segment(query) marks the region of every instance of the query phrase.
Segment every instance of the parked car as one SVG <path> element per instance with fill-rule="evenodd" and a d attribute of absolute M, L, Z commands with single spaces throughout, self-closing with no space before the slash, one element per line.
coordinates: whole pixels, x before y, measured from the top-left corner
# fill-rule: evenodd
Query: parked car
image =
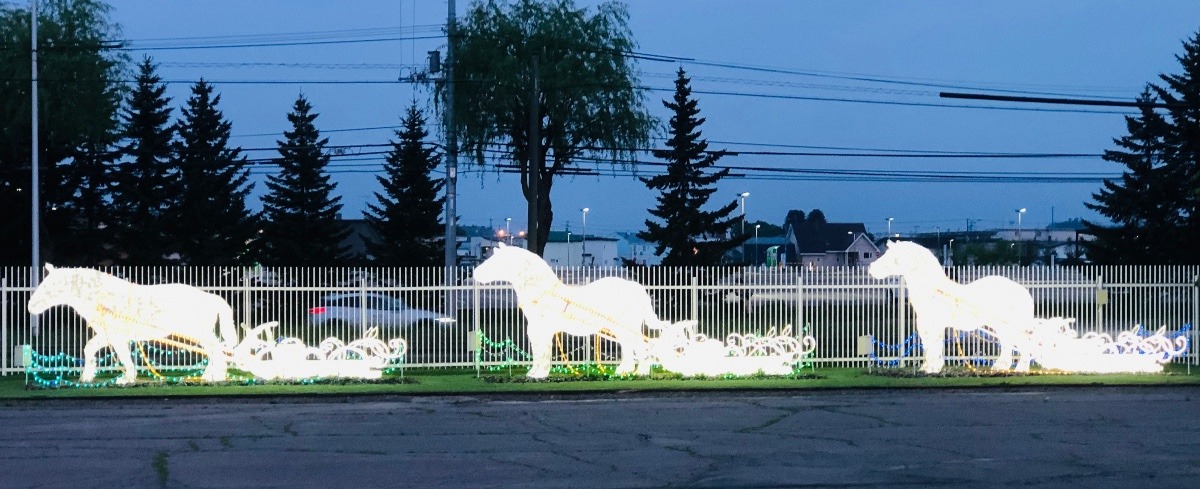
<path fill-rule="evenodd" d="M 377 293 L 340 293 L 324 296 L 319 305 L 309 308 L 309 324 L 318 327 L 343 327 L 347 326 L 363 328 L 378 327 L 384 331 L 417 324 L 435 324 L 443 326 L 453 325 L 456 320 L 438 312 L 413 308 L 399 298 Z"/>

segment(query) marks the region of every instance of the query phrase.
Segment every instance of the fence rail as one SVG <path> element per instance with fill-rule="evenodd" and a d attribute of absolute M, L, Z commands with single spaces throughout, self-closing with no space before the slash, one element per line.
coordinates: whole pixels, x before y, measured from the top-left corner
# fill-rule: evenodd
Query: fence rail
<path fill-rule="evenodd" d="M 481 331 L 485 340 L 479 360 L 484 365 L 526 363 L 525 323 L 508 284 L 475 284 L 470 269 L 410 268 L 129 267 L 113 267 L 100 270 L 140 284 L 184 283 L 221 295 L 234 307 L 236 321 L 249 327 L 278 320 L 274 335 L 300 338 L 311 344 L 331 335 L 347 342 L 361 337 L 369 327 L 377 327 L 381 338 L 404 337 L 409 343 L 408 367 L 475 366 L 474 331 Z M 810 361 L 818 365 L 863 366 L 872 361 L 859 340 L 868 336 L 874 340 L 874 353 L 881 360 L 900 363 L 916 360 L 904 343 L 912 340 L 915 319 L 900 279 L 875 280 L 861 267 L 821 268 L 667 267 L 597 268 L 556 268 L 557 275 L 567 284 L 578 285 L 613 275 L 645 284 L 661 320 L 698 320 L 699 332 L 720 340 L 731 334 L 781 332 L 790 327 L 794 335 L 812 334 L 819 344 Z M 1115 334 L 1142 325 L 1151 330 L 1164 326 L 1171 332 L 1200 322 L 1200 267 L 1191 266 L 1079 267 L 947 267 L 949 277 L 964 283 L 989 275 L 1007 276 L 1030 289 L 1038 317 L 1070 317 L 1078 331 Z M 0 268 L 0 373 L 23 372 L 22 344 L 44 355 L 81 355 L 90 332 L 80 318 L 66 307 L 54 307 L 33 322 L 24 308 L 32 291 L 29 267 Z M 561 361 L 614 361 L 618 346 L 607 340 L 562 336 L 554 356 Z M 951 361 L 995 355 L 995 344 L 977 335 L 956 336 L 945 352 Z M 411 308 L 430 311 L 454 321 L 415 320 L 394 310 L 397 299 Z M 193 365 L 203 358 L 181 351 L 172 360 L 180 365 Z M 1199 356 L 1193 347 L 1186 357 L 1175 360 L 1196 364 Z M 1198 335 L 1193 327 L 1190 339 L 1194 345 Z"/>

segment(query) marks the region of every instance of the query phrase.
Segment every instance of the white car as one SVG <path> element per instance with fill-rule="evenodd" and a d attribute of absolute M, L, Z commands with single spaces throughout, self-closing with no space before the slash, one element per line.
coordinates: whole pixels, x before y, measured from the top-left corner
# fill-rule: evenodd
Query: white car
<path fill-rule="evenodd" d="M 319 305 L 309 308 L 309 324 L 318 327 L 340 327 L 349 326 L 362 328 L 379 327 L 381 332 L 401 327 L 425 323 L 451 327 L 456 320 L 438 312 L 413 308 L 399 298 L 377 293 L 340 293 L 325 296 Z"/>

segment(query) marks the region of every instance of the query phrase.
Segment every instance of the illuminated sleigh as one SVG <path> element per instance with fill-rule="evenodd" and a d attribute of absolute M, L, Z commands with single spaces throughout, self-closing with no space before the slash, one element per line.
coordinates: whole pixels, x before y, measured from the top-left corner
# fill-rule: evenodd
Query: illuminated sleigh
<path fill-rule="evenodd" d="M 233 350 L 230 362 L 246 372 L 263 379 L 353 378 L 360 379 L 380 379 L 385 369 L 402 362 L 408 346 L 404 339 L 396 338 L 385 342 L 379 339 L 377 327 L 368 329 L 363 337 L 347 344 L 337 338 L 331 337 L 324 340 L 316 347 L 306 345 L 301 339 L 288 337 L 273 341 L 264 338 L 271 338 L 270 330 L 277 326 L 278 322 L 270 322 L 256 327 L 249 332 L 244 340 Z"/>
<path fill-rule="evenodd" d="M 1189 346 L 1188 335 L 1191 325 L 1186 326 L 1176 334 L 1169 337 L 1164 326 L 1148 336 L 1141 334 L 1141 327 L 1119 333 L 1115 339 L 1110 334 L 1091 332 L 1080 335 L 1070 327 L 1075 319 L 1057 317 L 1039 320 L 1039 325 L 1032 335 L 1032 357 L 1042 368 L 1067 372 L 1106 373 L 1154 373 L 1161 372 L 1165 364 L 1187 352 Z"/>
<path fill-rule="evenodd" d="M 813 336 L 793 337 L 790 325 L 783 328 L 779 335 L 773 327 L 765 336 L 734 334 L 727 335 L 725 343 L 696 332 L 697 320 L 674 322 L 662 328 L 658 337 L 648 340 L 649 346 L 648 350 L 656 362 L 665 370 L 688 376 L 718 376 L 723 375 L 744 376 L 760 374 L 771 375 L 791 375 L 802 358 L 815 351 L 816 343 Z"/>

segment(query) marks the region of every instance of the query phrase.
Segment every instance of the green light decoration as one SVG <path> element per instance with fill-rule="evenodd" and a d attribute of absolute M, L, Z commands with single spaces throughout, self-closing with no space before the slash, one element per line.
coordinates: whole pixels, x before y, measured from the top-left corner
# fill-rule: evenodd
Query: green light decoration
<path fill-rule="evenodd" d="M 684 377 L 736 379 L 751 376 L 788 376 L 800 374 L 805 368 L 812 369 L 814 364 L 808 360 L 814 356 L 815 342 L 808 334 L 809 328 L 806 324 L 799 337 L 792 338 L 790 327 L 784 329 L 781 336 L 772 329 L 763 336 L 731 334 L 730 347 L 721 351 L 717 358 L 709 357 L 697 358 L 697 362 L 719 362 L 724 358 L 736 361 L 741 354 L 760 363 L 753 364 L 753 371 L 737 372 L 720 372 L 720 367 L 706 370 L 698 369 L 682 372 L 666 368 L 660 358 L 653 358 L 653 367 L 659 371 L 680 374 Z M 595 348 L 598 358 L 578 363 L 568 362 L 569 352 L 565 351 L 562 342 L 556 339 L 557 355 L 562 361 L 551 366 L 550 373 L 558 376 L 577 378 L 594 378 L 604 380 L 625 380 L 647 377 L 636 373 L 617 374 L 613 365 L 619 361 L 615 358 L 601 358 L 600 348 Z M 488 365 L 485 369 L 490 372 L 511 371 L 514 366 L 523 366 L 532 358 L 532 354 L 522 349 L 509 338 L 498 341 L 490 338 L 481 331 L 477 331 L 477 361 L 481 363 L 495 362 L 497 358 L 502 358 L 498 364 Z M 655 351 L 654 342 L 673 347 L 679 344 L 663 338 L 646 338 L 652 345 L 647 351 Z M 765 360 L 767 365 L 779 365 L 772 370 L 760 368 Z M 685 340 L 691 340 L 693 336 L 685 336 Z"/>

